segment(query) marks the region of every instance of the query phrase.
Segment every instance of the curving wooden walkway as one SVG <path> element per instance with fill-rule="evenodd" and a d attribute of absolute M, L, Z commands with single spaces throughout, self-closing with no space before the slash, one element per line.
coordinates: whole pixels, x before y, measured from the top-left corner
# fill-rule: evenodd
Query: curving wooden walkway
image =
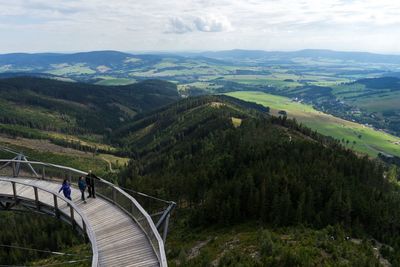
<path fill-rule="evenodd" d="M 72 188 L 72 200 L 78 208 L 87 218 L 94 235 L 97 244 L 98 254 L 98 266 L 116 267 L 133 266 L 160 266 L 159 261 L 151 244 L 144 232 L 133 219 L 129 215 L 116 205 L 99 196 L 95 199 L 89 197 L 86 204 L 80 200 L 80 192 L 77 188 Z M 9 181 L 13 181 L 26 184 L 28 185 L 16 184 L 18 196 L 35 202 L 35 194 L 30 185 L 57 193 L 61 185 L 52 181 L 22 178 L 1 177 L 4 181 L 0 181 L 0 195 L 13 197 L 13 189 Z M 53 195 L 39 190 L 38 195 L 39 201 L 50 206 L 54 206 Z M 65 203 L 60 203 L 58 209 L 68 215 L 70 207 Z M 82 220 L 76 220 L 76 223 L 82 226 Z"/>

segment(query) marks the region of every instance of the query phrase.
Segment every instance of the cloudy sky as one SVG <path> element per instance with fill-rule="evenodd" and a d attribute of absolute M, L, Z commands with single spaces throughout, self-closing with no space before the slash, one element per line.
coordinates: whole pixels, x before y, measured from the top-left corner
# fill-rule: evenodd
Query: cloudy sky
<path fill-rule="evenodd" d="M 206 0 L 47 0 L 0 0 L 0 53 L 12 52 L 75 51 L 99 50 L 108 49 L 126 51 L 193 51 L 234 49 L 293 50 L 308 48 L 367 51 L 386 53 L 400 53 L 400 1 L 392 0 Z"/>

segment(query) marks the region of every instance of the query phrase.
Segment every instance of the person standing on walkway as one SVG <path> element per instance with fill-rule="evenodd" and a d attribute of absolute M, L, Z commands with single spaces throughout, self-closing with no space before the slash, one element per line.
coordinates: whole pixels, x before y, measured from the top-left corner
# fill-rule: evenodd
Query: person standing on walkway
<path fill-rule="evenodd" d="M 67 179 L 64 179 L 63 183 L 59 191 L 59 194 L 62 190 L 64 195 L 67 199 L 72 200 L 71 197 L 71 188 L 69 183 Z"/>
<path fill-rule="evenodd" d="M 96 178 L 98 180 L 99 178 L 95 175 L 93 174 L 91 170 L 89 170 L 89 171 L 85 178 L 88 189 L 89 194 L 88 198 L 93 197 L 91 198 L 96 198 L 95 191 L 95 182 Z"/>
<path fill-rule="evenodd" d="M 79 177 L 78 186 L 81 192 L 81 200 L 85 203 L 86 203 L 85 196 L 85 191 L 87 186 L 85 181 L 82 176 Z"/>

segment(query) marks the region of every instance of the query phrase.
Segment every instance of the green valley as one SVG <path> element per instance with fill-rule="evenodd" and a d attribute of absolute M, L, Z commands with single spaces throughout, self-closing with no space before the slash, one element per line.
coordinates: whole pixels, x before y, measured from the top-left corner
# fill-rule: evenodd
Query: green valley
<path fill-rule="evenodd" d="M 127 0 L 100 1 L 96 0 L 2 0 L 0 4 L 0 267 L 297 267 L 400 267 L 400 1 L 352 0 L 317 1 L 313 0 L 175 0 L 171 1 Z"/>
<path fill-rule="evenodd" d="M 276 54 L 261 58 L 247 56 L 233 59 L 227 56 L 201 57 L 190 55 L 138 55 L 96 52 L 98 53 L 46 58 L 51 62 L 44 74 L 35 74 L 36 63 L 30 66 L 33 75 L 5 73 L 0 81 L 0 145 L 22 152 L 30 159 L 75 167 L 85 171 L 90 170 L 127 190 L 139 191 L 158 198 L 176 201 L 177 207 L 171 219 L 166 251 L 170 266 L 383 266 L 389 262 L 395 266 L 400 262 L 398 232 L 399 211 L 399 169 L 376 158 L 379 153 L 399 157 L 400 138 L 351 120 L 359 110 L 368 109 L 372 112 L 396 120 L 395 99 L 391 108 L 381 109 L 397 91 L 386 86 L 380 94 L 375 94 L 375 79 L 354 81 L 362 77 L 375 77 L 387 73 L 381 63 L 355 62 L 353 70 L 348 70 L 348 60 L 332 61 L 325 58 L 290 58 Z M 29 265 L 57 264 L 62 262 L 56 257 L 31 257 Z M 157 214 L 161 206 L 132 193 L 149 213 Z M 88 248 L 84 245 L 66 242 L 64 247 L 51 247 L 74 253 Z M 369 97 L 383 100 L 372 107 Z M 1 152 L 1 158 L 11 158 L 12 154 Z M 17 253 L 14 261 L 22 257 Z"/>
<path fill-rule="evenodd" d="M 285 97 L 273 95 L 261 92 L 237 92 L 227 93 L 227 95 L 239 98 L 244 100 L 258 103 L 271 108 L 274 115 L 279 116 L 279 111 L 285 111 L 290 118 L 294 118 L 299 122 L 322 134 L 333 137 L 338 140 L 342 141 L 343 145 L 374 157 L 381 153 L 397 156 L 400 156 L 400 138 L 393 136 L 382 131 L 379 131 L 367 126 L 335 117 L 317 110 L 311 106 Z"/>
<path fill-rule="evenodd" d="M 91 169 L 100 174 L 105 174 L 126 164 L 128 160 L 116 147 L 107 141 L 113 131 L 134 117 L 137 113 L 151 111 L 180 98 L 175 85 L 161 81 L 146 81 L 124 86 L 106 86 L 58 81 L 59 80 L 29 77 L 0 79 L 0 145 L 11 148 L 16 151 L 23 151 L 31 159 L 52 162 L 56 164 L 63 164 L 80 169 L 87 170 Z"/>

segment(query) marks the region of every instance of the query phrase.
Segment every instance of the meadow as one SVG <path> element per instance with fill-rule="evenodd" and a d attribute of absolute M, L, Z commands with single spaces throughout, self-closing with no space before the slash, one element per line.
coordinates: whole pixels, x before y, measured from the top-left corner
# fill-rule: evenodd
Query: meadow
<path fill-rule="evenodd" d="M 294 118 L 299 122 L 322 134 L 333 137 L 342 141 L 344 145 L 357 151 L 375 157 L 380 153 L 400 156 L 400 138 L 394 136 L 357 123 L 341 119 L 314 109 L 311 105 L 296 102 L 289 98 L 254 91 L 250 92 L 239 91 L 235 92 L 227 93 L 227 95 L 247 101 L 255 102 L 271 108 L 271 113 L 277 116 L 279 111 L 283 110 L 287 112 L 288 117 Z"/>
<path fill-rule="evenodd" d="M 64 76 L 67 75 L 87 75 L 94 74 L 97 72 L 94 70 L 82 63 L 78 64 L 72 64 L 74 65 L 65 64 L 53 65 L 54 69 L 50 71 L 47 72 L 54 75 Z"/>
<path fill-rule="evenodd" d="M 95 78 L 102 79 L 98 82 L 96 82 L 97 85 L 110 86 L 127 85 L 135 83 L 135 81 L 134 79 L 120 78 L 115 78 L 107 76 L 99 76 Z"/>

